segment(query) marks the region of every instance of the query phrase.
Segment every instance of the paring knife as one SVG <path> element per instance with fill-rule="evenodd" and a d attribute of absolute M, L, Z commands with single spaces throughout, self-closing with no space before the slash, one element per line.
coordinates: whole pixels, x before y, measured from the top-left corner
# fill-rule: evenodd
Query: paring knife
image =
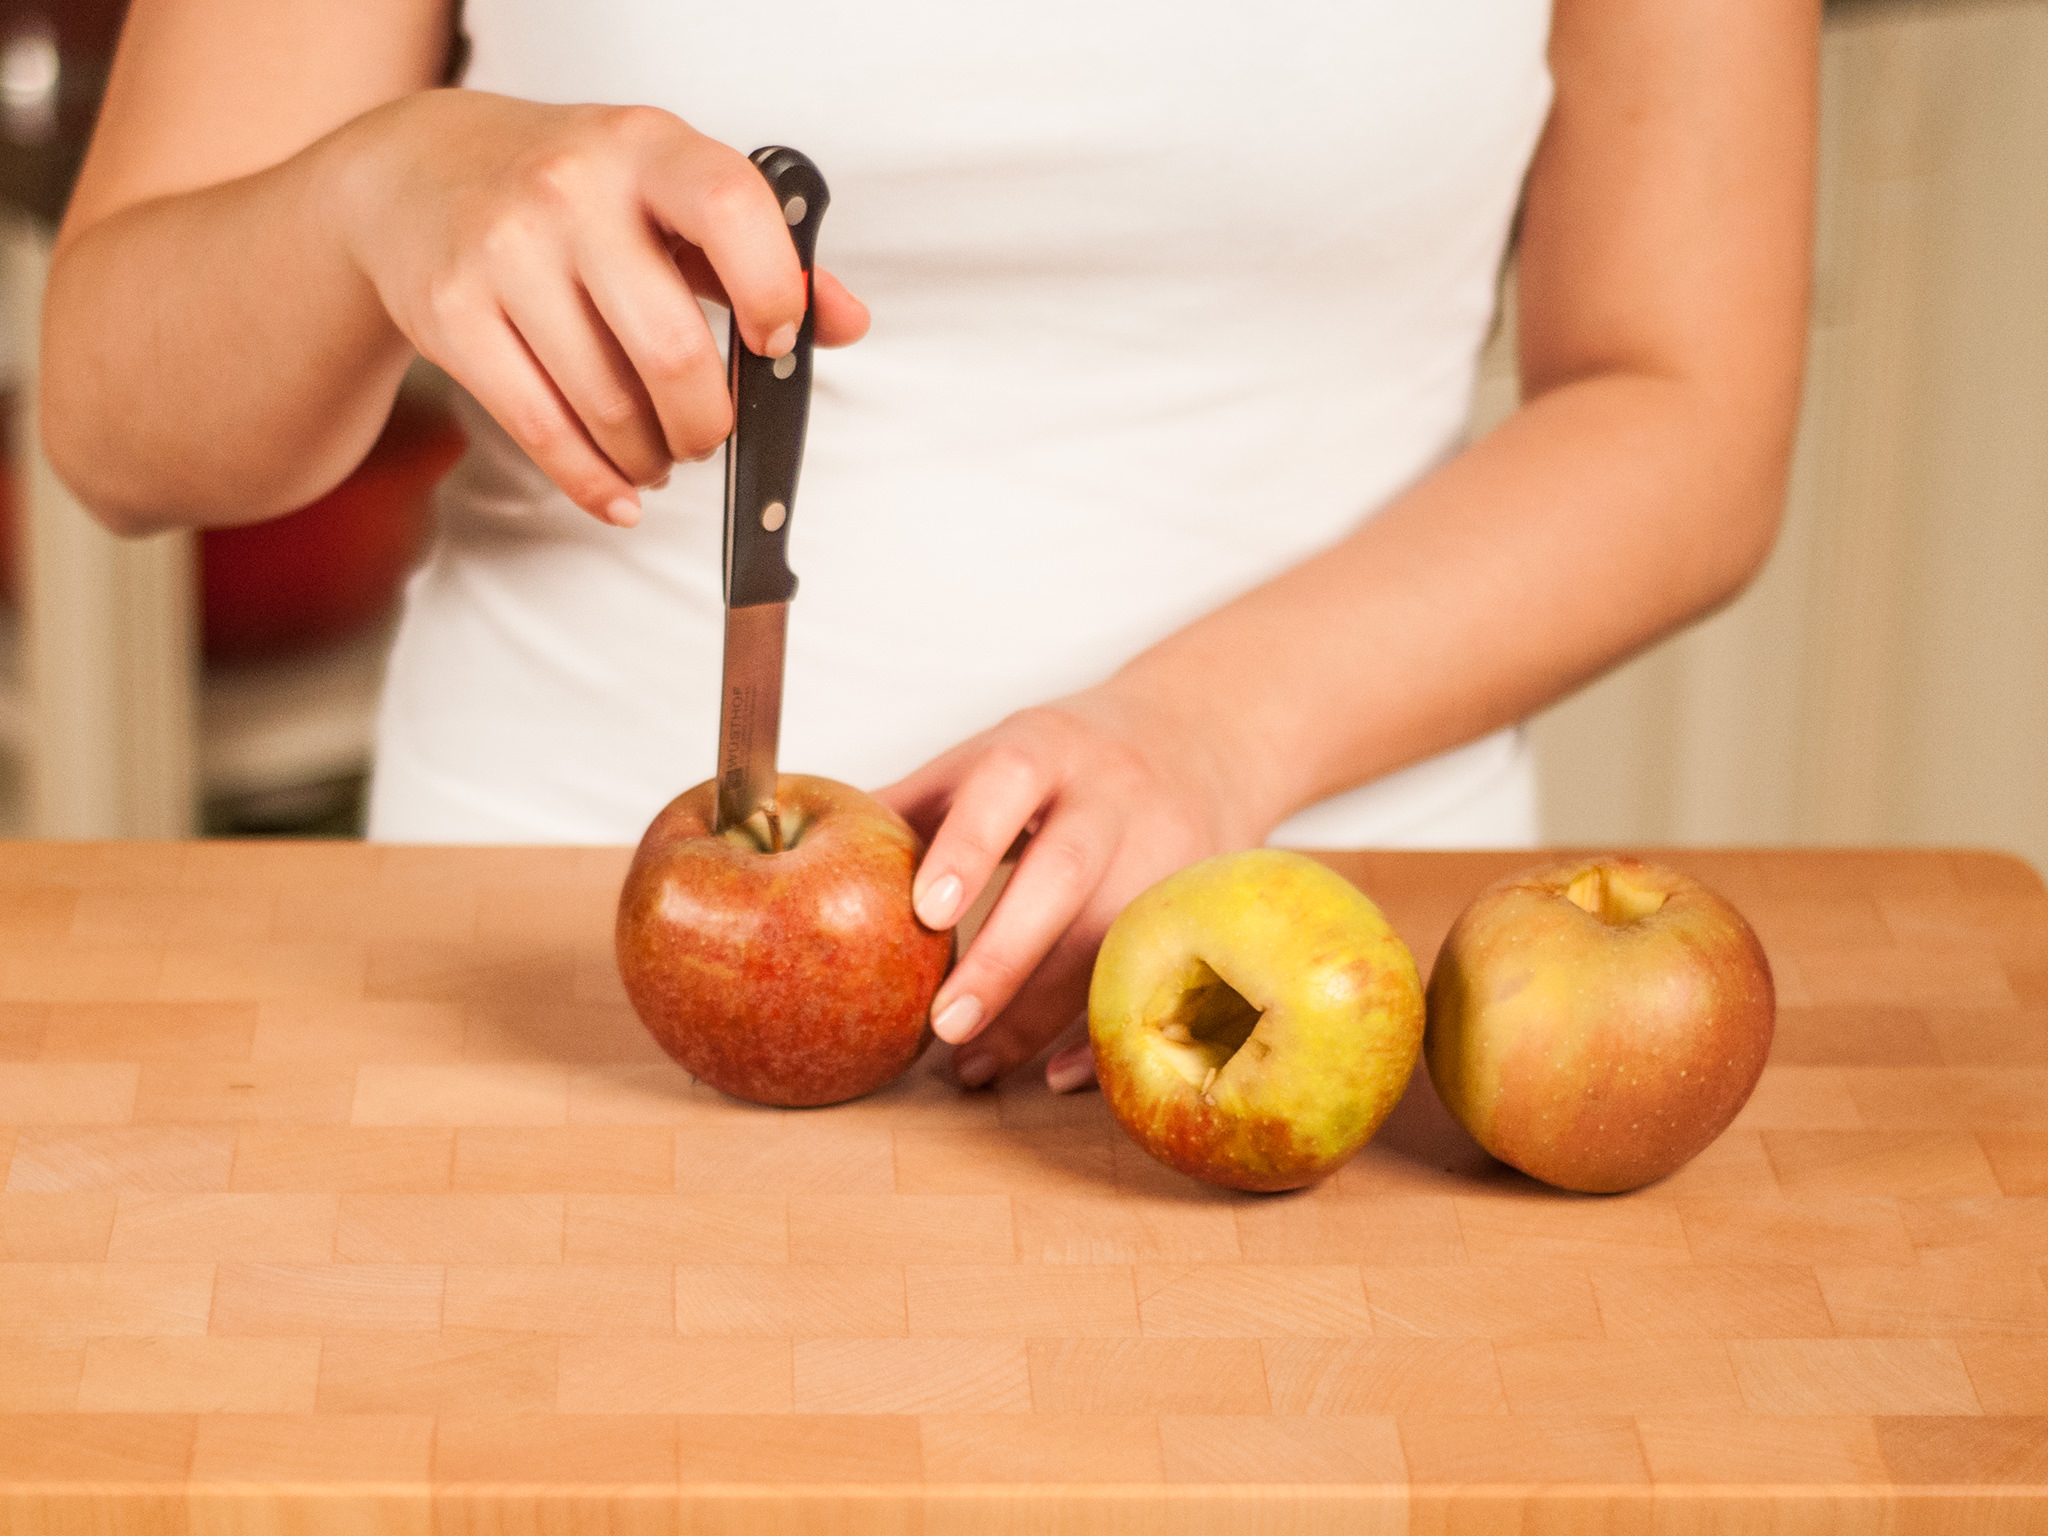
<path fill-rule="evenodd" d="M 716 831 L 739 827 L 764 810 L 769 851 L 780 851 L 781 825 L 775 802 L 779 726 L 788 607 L 798 583 L 786 560 L 786 544 L 804 445 L 811 385 L 814 326 L 811 281 L 818 227 L 830 196 L 816 165 L 794 149 L 769 145 L 749 157 L 775 191 L 805 276 L 806 310 L 793 351 L 774 361 L 749 352 L 734 322 L 729 331 L 729 376 L 734 405 L 734 429 L 726 444 L 723 579 L 726 610 L 720 714 Z"/>

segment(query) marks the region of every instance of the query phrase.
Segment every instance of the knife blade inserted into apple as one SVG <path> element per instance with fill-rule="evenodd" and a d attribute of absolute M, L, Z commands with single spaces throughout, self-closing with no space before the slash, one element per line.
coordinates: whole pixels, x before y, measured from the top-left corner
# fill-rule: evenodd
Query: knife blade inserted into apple
<path fill-rule="evenodd" d="M 702 1083 L 753 1103 L 791 1107 L 842 1103 L 896 1081 L 930 1044 L 930 1003 L 953 956 L 953 932 L 926 928 L 915 916 L 911 890 L 924 843 L 900 814 L 855 787 L 804 774 L 778 775 L 776 759 L 788 605 L 797 587 L 784 553 L 805 436 L 814 329 L 809 302 L 793 351 L 773 361 L 748 352 L 735 327 L 728 344 L 736 426 L 727 446 L 724 577 L 727 614 L 717 773 L 671 800 L 647 826 L 622 883 L 614 937 L 620 980 L 639 1017 L 660 1047 Z M 778 198 L 809 288 L 817 227 L 829 197 L 815 165 L 793 150 L 770 147 L 751 157 Z"/>
<path fill-rule="evenodd" d="M 729 330 L 729 377 L 734 406 L 734 427 L 726 448 L 723 578 L 726 611 L 718 749 L 717 832 L 738 828 L 765 812 L 765 844 L 779 852 L 784 834 L 775 803 L 778 740 L 788 607 L 798 583 L 786 560 L 787 539 L 804 446 L 812 372 L 814 314 L 809 298 L 818 227 L 830 198 L 818 168 L 797 150 L 769 145 L 749 157 L 775 191 L 805 276 L 807 308 L 793 350 L 780 359 L 767 359 L 746 349 L 735 320 Z"/>

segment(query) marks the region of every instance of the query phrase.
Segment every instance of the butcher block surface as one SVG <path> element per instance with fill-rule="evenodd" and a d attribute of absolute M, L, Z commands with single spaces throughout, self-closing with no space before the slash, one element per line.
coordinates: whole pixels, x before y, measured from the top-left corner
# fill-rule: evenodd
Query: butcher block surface
<path fill-rule="evenodd" d="M 222 1532 L 969 1532 L 2048 1531 L 2048 894 L 2025 864 L 1989 853 L 1667 852 L 1746 911 L 1770 952 L 1782 1007 L 1769 1069 L 1737 1123 L 1688 1168 L 1625 1197 L 1565 1196 L 1494 1164 L 1448 1120 L 1421 1070 L 1397 1114 L 1351 1165 L 1311 1192 L 1257 1197 L 1202 1187 L 1151 1162 L 1111 1122 L 1099 1094 L 1052 1097 L 1034 1077 L 970 1095 L 947 1083 L 940 1050 L 873 1099 L 819 1111 L 764 1111 L 697 1087 L 648 1042 L 615 979 L 610 920 L 626 852 L 199 843 L 0 846 L 0 1530 Z M 1329 857 L 1385 909 L 1425 968 L 1450 920 L 1482 884 L 1532 856 L 1388 853 Z"/>

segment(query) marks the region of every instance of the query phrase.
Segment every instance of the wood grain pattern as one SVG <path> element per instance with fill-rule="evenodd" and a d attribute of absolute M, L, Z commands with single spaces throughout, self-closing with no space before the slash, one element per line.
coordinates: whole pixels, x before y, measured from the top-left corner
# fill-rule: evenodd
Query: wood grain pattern
<path fill-rule="evenodd" d="M 707 1532 L 1306 1532 L 2043 1530 L 2048 1518 L 2048 893 L 2025 866 L 1990 855 L 1930 852 L 1667 853 L 1751 914 L 1783 984 L 1777 1049 L 1751 1105 L 1697 1161 L 1651 1189 L 1599 1200 L 1553 1193 L 1487 1159 L 1449 1119 L 1421 1073 L 1379 1137 L 1324 1186 L 1280 1198 L 1212 1191 L 1157 1166 L 1121 1137 L 1094 1093 L 1055 1099 L 1028 1079 L 970 1096 L 948 1087 L 936 1056 L 873 1099 L 822 1111 L 768 1111 L 720 1099 L 659 1056 L 608 979 L 620 851 L 38 843 L 0 847 L 0 1532 Z M 1356 854 L 1330 860 L 1382 904 L 1425 964 L 1465 899 L 1527 856 Z"/>

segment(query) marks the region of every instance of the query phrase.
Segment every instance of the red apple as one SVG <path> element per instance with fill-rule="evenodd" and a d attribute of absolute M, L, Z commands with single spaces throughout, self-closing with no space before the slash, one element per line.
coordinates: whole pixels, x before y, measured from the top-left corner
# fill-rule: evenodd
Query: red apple
<path fill-rule="evenodd" d="M 1140 1146 L 1167 1165 L 1214 1184 L 1256 1191 L 1295 1189 L 1327 1176 L 1356 1152 L 1390 1113 L 1413 1072 L 1423 1029 L 1423 992 L 1412 955 L 1371 901 L 1333 870 L 1296 852 L 1258 848 L 1211 858 L 1174 873 L 1135 899 L 1110 926 L 1098 953 L 1089 995 L 1089 1027 L 1099 1082 L 1116 1120 Z"/>
<path fill-rule="evenodd" d="M 1750 926 L 1733 906 L 1694 879 L 1636 858 L 1606 857 L 1555 864 L 1500 880 L 1479 894 L 1453 925 L 1433 966 L 1427 996 L 1426 1063 L 1442 1102 L 1489 1153 L 1539 1179 L 1570 1190 L 1605 1193 L 1637 1188 L 1675 1170 L 1711 1143 L 1739 1112 L 1762 1072 L 1774 1029 L 1774 988 L 1768 962 Z"/>
<path fill-rule="evenodd" d="M 923 928 L 911 910 L 911 880 L 923 847 L 914 831 L 882 803 L 850 786 L 814 776 L 780 775 L 773 809 L 721 834 L 714 831 L 716 782 L 701 783 L 675 799 L 652 822 L 638 847 L 621 892 L 615 939 L 621 976 L 638 1014 L 660 1045 L 694 1076 L 735 1097 L 780 1106 L 822 1105 L 857 1097 L 894 1080 L 928 1043 L 928 1005 L 952 958 L 952 934 Z"/>

